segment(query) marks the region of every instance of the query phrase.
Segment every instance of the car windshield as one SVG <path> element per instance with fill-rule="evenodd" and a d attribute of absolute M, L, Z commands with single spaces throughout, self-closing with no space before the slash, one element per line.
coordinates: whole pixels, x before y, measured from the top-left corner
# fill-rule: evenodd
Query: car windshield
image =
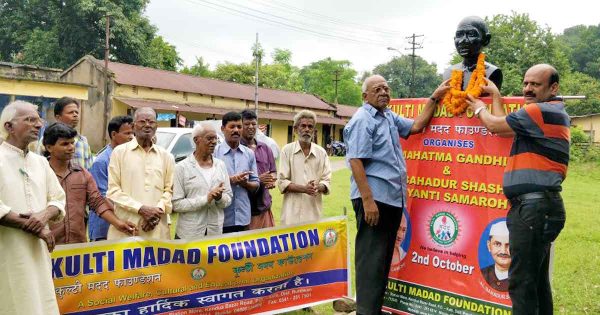
<path fill-rule="evenodd" d="M 171 142 L 175 136 L 175 133 L 164 132 L 158 131 L 156 134 L 157 141 L 156 139 L 156 144 L 166 149 Z"/>

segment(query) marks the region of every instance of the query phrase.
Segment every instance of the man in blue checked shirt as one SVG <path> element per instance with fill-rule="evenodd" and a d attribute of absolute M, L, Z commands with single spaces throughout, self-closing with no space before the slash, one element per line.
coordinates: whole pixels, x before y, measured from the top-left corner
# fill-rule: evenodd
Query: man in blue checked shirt
<path fill-rule="evenodd" d="M 119 145 L 128 142 L 133 139 L 133 119 L 129 116 L 117 116 L 112 118 L 108 125 L 108 131 L 111 141 L 101 152 L 96 158 L 90 170 L 93 177 L 102 196 L 106 198 L 106 193 L 108 185 L 108 169 L 111 155 L 114 148 Z M 108 229 L 110 224 L 98 216 L 95 211 L 90 211 L 88 224 L 89 228 L 89 239 L 92 241 L 106 240 Z"/>
<path fill-rule="evenodd" d="M 80 119 L 80 104 L 78 100 L 70 97 L 62 97 L 55 102 L 54 107 L 54 112 L 57 122 L 61 122 L 75 129 L 76 129 Z M 93 162 L 93 156 L 88 142 L 86 137 L 79 133 L 75 139 L 75 153 L 73 157 L 72 162 L 88 170 L 89 170 Z M 40 148 L 38 149 L 38 153 L 43 153 L 41 144 L 44 140 L 40 138 Z"/>
<path fill-rule="evenodd" d="M 237 112 L 228 112 L 223 116 L 221 129 L 226 140 L 215 148 L 215 157 L 225 162 L 230 181 L 233 197 L 230 206 L 224 209 L 224 214 L 223 233 L 229 233 L 248 230 L 251 218 L 251 206 L 248 194 L 255 194 L 259 187 L 259 181 L 257 173 L 257 165 L 254 152 L 244 145 L 240 145 L 242 128 L 243 127 L 241 114 Z"/>
<path fill-rule="evenodd" d="M 419 133 L 428 125 L 438 103 L 449 88 L 448 81 L 443 82 L 433 93 L 420 115 L 413 120 L 398 116 L 387 107 L 390 101 L 390 90 L 385 79 L 379 75 L 373 75 L 365 80 L 362 86 L 363 105 L 357 111 L 344 129 L 344 138 L 347 148 L 346 158 L 352 171 L 351 184 L 351 198 L 357 221 L 357 229 L 355 257 L 357 296 L 357 314 L 380 314 L 397 233 L 406 201 L 406 164 L 403 156 L 399 138 L 407 138 L 412 134 Z"/>

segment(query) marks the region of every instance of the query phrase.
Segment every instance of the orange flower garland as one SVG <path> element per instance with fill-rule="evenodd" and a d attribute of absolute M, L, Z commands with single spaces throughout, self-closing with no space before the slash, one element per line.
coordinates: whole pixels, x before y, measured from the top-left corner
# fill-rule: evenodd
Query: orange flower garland
<path fill-rule="evenodd" d="M 454 115 L 458 115 L 464 113 L 468 105 L 466 102 L 467 94 L 477 98 L 482 94 L 482 87 L 486 85 L 485 78 L 485 55 L 481 52 L 478 57 L 476 67 L 471 76 L 466 91 L 462 91 L 463 71 L 461 70 L 452 70 L 450 82 L 449 84 L 451 88 L 446 94 L 444 98 L 443 103 L 448 111 Z"/>

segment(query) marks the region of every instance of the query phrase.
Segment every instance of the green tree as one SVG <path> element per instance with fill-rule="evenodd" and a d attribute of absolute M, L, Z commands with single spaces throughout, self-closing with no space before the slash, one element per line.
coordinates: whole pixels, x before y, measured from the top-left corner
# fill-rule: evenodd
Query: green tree
<path fill-rule="evenodd" d="M 565 102 L 567 112 L 571 115 L 582 115 L 594 113 L 600 113 L 600 81 L 586 74 L 578 72 L 572 71 L 561 76 L 560 81 L 560 93 L 564 95 L 582 95 L 586 96 L 586 100 L 569 100 Z"/>
<path fill-rule="evenodd" d="M 212 73 L 209 67 L 209 64 L 204 62 L 203 57 L 196 57 L 196 64 L 188 68 L 189 67 L 185 67 L 179 72 L 186 74 L 202 77 L 212 77 Z"/>
<path fill-rule="evenodd" d="M 86 54 L 91 54 L 100 60 L 104 55 L 106 13 L 111 16 L 111 60 L 138 65 L 150 65 L 156 61 L 147 54 L 156 36 L 156 29 L 143 14 L 149 0 L 132 0 L 128 1 L 108 0 L 81 0 L 59 1 L 31 0 L 26 1 L 12 0 L 1 0 L 0 5 L 0 59 L 59 68 L 67 67 Z M 173 64 L 177 64 L 178 57 L 171 55 L 173 59 L 169 61 L 164 60 L 160 63 L 169 67 Z"/>
<path fill-rule="evenodd" d="M 568 48 L 569 59 L 574 70 L 587 74 L 597 79 L 600 79 L 600 26 L 590 26 L 578 25 L 567 29 L 557 38 Z"/>
<path fill-rule="evenodd" d="M 409 97 L 411 79 L 412 77 L 412 60 L 411 56 L 406 55 L 399 57 L 395 57 L 390 61 L 386 63 L 378 65 L 374 68 L 373 73 L 381 75 L 388 80 L 392 93 L 392 97 L 397 98 L 404 98 Z M 428 97 L 437 87 L 442 81 L 442 77 L 437 72 L 437 68 L 434 63 L 430 64 L 418 55 L 415 59 L 415 97 Z"/>
<path fill-rule="evenodd" d="M 302 80 L 300 77 L 300 72 L 298 68 L 290 65 L 289 65 L 275 63 L 264 65 L 260 68 L 259 81 L 259 86 L 275 89 L 279 89 L 291 91 L 302 91 Z"/>
<path fill-rule="evenodd" d="M 230 62 L 227 62 L 218 64 L 212 74 L 213 77 L 217 79 L 244 84 L 254 84 L 255 65 L 246 63 L 235 64 Z"/>
<path fill-rule="evenodd" d="M 181 65 L 182 61 L 177 52 L 175 46 L 171 45 L 165 41 L 161 36 L 158 36 L 153 39 L 145 52 L 144 62 L 146 66 L 154 68 L 167 70 L 172 71 L 176 71 L 178 66 Z"/>
<path fill-rule="evenodd" d="M 492 37 L 490 43 L 485 50 L 487 57 L 487 61 L 498 66 L 502 70 L 504 78 L 501 92 L 505 95 L 522 95 L 522 77 L 528 68 L 539 63 L 551 63 L 561 73 L 567 73 L 570 68 L 563 46 L 550 31 L 549 27 L 542 27 L 530 18 L 528 14 L 521 14 L 514 12 L 510 15 L 495 15 L 491 18 L 485 17 Z"/>
<path fill-rule="evenodd" d="M 23 49 L 12 59 L 26 64 L 39 65 L 44 65 L 46 60 L 51 59 L 57 60 L 57 59 L 61 58 L 60 53 L 61 50 L 59 45 L 58 40 L 53 31 L 46 31 L 36 28 L 32 33 L 28 40 L 24 44 Z"/>
<path fill-rule="evenodd" d="M 291 65 L 292 52 L 288 50 L 276 49 L 272 55 L 274 62 L 271 64 L 265 64 L 259 63 L 259 86 L 267 88 L 278 89 L 293 91 L 302 91 L 302 80 L 300 77 L 300 69 Z M 255 60 L 251 63 L 244 63 L 236 64 L 228 62 L 217 65 L 215 71 L 210 74 L 210 76 L 218 79 L 245 84 L 255 84 Z M 261 47 L 259 50 L 259 58 L 263 59 L 264 52 Z"/>
<path fill-rule="evenodd" d="M 352 105 L 361 105 L 361 87 L 356 81 L 357 71 L 351 68 L 351 63 L 346 60 L 333 60 L 329 57 L 315 62 L 302 68 L 300 72 L 300 76 L 303 82 L 303 89 L 305 92 L 315 94 L 330 102 L 334 102 L 335 98 L 335 84 L 334 80 L 336 71 L 338 72 L 338 103 Z"/>
<path fill-rule="evenodd" d="M 273 63 L 291 66 L 292 53 L 290 50 L 286 49 L 275 48 L 274 52 L 272 54 Z"/>

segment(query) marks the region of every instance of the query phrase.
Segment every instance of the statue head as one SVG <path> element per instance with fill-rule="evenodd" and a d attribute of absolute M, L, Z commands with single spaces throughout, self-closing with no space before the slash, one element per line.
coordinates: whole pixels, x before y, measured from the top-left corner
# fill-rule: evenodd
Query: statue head
<path fill-rule="evenodd" d="M 454 39 L 456 49 L 460 56 L 466 59 L 472 60 L 477 58 L 482 49 L 489 44 L 491 37 L 487 26 L 484 20 L 476 16 L 470 16 L 461 20 L 457 27 Z"/>

